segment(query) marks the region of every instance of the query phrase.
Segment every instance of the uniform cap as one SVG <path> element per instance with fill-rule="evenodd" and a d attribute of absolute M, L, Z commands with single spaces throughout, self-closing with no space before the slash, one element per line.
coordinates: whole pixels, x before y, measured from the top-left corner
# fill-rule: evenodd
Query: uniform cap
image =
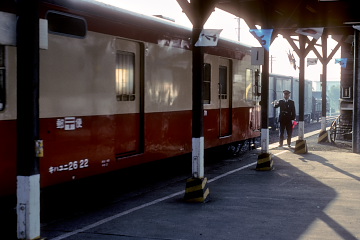
<path fill-rule="evenodd" d="M 283 93 L 290 94 L 288 93 L 292 93 L 288 90 L 284 90 Z"/>

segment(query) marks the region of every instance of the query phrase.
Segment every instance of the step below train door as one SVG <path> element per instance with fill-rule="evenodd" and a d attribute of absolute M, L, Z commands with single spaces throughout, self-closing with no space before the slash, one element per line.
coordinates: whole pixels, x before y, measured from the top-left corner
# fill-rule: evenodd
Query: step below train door
<path fill-rule="evenodd" d="M 218 95 L 219 99 L 219 137 L 221 138 L 230 136 L 232 133 L 232 95 L 231 72 L 232 72 L 231 65 L 231 61 L 227 59 L 221 58 L 219 60 L 219 81 L 218 85 L 219 93 Z"/>
<path fill-rule="evenodd" d="M 143 70 L 142 57 L 142 47 L 140 43 L 121 39 L 116 39 L 115 47 L 116 49 L 116 55 L 115 60 L 116 62 L 115 77 L 116 103 L 115 126 L 115 149 L 116 157 L 119 158 L 141 153 L 143 150 L 143 120 L 142 87 Z"/>

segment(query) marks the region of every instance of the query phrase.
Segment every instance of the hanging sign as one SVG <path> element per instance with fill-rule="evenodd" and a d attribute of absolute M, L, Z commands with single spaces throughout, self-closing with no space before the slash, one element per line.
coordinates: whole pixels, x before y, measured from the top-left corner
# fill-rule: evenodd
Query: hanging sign
<path fill-rule="evenodd" d="M 267 51 L 269 51 L 271 40 L 273 29 L 249 29 L 250 32 L 259 42 Z"/>
<path fill-rule="evenodd" d="M 295 69 L 293 70 L 297 70 L 298 68 L 296 64 L 296 60 L 293 54 L 294 53 L 291 53 L 290 49 L 287 53 L 290 65 Z"/>
<path fill-rule="evenodd" d="M 314 65 L 316 65 L 318 61 L 318 58 L 307 58 L 307 66 Z"/>
<path fill-rule="evenodd" d="M 16 31 L 17 17 L 15 14 L 2 12 L 0 10 L 0 43 L 1 45 L 5 45 L 16 46 Z M 44 19 L 39 19 L 39 48 L 42 49 L 48 49 L 48 21 Z"/>
<path fill-rule="evenodd" d="M 251 50 L 251 64 L 254 65 L 263 65 L 264 63 L 264 48 L 262 47 L 252 47 Z"/>
<path fill-rule="evenodd" d="M 322 35 L 324 28 L 298 28 L 295 32 L 302 35 L 310 36 L 316 39 L 319 39 Z"/>
<path fill-rule="evenodd" d="M 222 30 L 223 29 L 203 29 L 200 34 L 198 41 L 195 44 L 196 47 L 209 46 L 217 46 L 218 40 L 219 40 L 219 36 Z"/>

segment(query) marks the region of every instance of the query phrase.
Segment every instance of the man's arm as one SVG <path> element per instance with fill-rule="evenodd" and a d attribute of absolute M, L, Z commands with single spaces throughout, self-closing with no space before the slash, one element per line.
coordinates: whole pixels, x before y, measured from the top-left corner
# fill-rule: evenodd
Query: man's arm
<path fill-rule="evenodd" d="M 280 107 L 280 101 L 282 100 L 278 101 L 276 100 L 272 103 L 274 104 L 274 108 L 276 108 Z"/>

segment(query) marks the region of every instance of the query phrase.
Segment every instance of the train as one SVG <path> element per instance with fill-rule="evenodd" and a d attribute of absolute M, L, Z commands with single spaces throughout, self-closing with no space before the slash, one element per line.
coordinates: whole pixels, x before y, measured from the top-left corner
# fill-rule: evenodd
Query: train
<path fill-rule="evenodd" d="M 279 99 L 283 99 L 283 91 L 287 90 L 291 91 L 291 99 L 295 100 L 296 115 L 296 119 L 299 120 L 299 77 L 288 76 L 279 74 L 270 73 L 269 78 L 269 104 L 268 108 L 269 126 L 272 130 L 276 130 L 279 126 L 278 119 L 279 113 L 279 109 L 273 107 L 272 102 Z M 322 112 L 322 105 L 321 92 L 317 91 L 313 91 L 312 85 L 312 81 L 305 79 L 304 88 L 304 122 L 309 123 L 312 121 L 317 121 L 321 118 Z M 329 110 L 329 98 L 327 98 L 327 113 Z"/>
<path fill-rule="evenodd" d="M 319 121 L 322 115 L 322 92 L 320 91 L 313 91 L 312 94 L 312 120 L 315 121 Z M 326 97 L 326 115 L 329 115 L 330 113 L 330 101 L 329 97 Z"/>
<path fill-rule="evenodd" d="M 42 188 L 106 173 L 162 159 L 183 155 L 192 152 L 192 50 L 195 39 L 191 38 L 192 30 L 161 19 L 132 12 L 93 1 L 49 0 L 40 0 L 39 4 L 40 20 L 40 85 L 39 107 L 40 136 L 43 141 L 44 155 L 40 159 L 40 171 Z M 217 47 L 204 47 L 204 89 L 204 136 L 206 149 L 231 144 L 260 137 L 260 99 L 256 82 L 259 76 L 260 66 L 251 64 L 251 47 L 231 40 L 220 39 Z M 0 6 L 0 196 L 10 195 L 16 193 L 16 174 L 17 150 L 16 69 L 16 45 L 14 41 L 16 21 L 16 0 L 2 0 Z"/>

